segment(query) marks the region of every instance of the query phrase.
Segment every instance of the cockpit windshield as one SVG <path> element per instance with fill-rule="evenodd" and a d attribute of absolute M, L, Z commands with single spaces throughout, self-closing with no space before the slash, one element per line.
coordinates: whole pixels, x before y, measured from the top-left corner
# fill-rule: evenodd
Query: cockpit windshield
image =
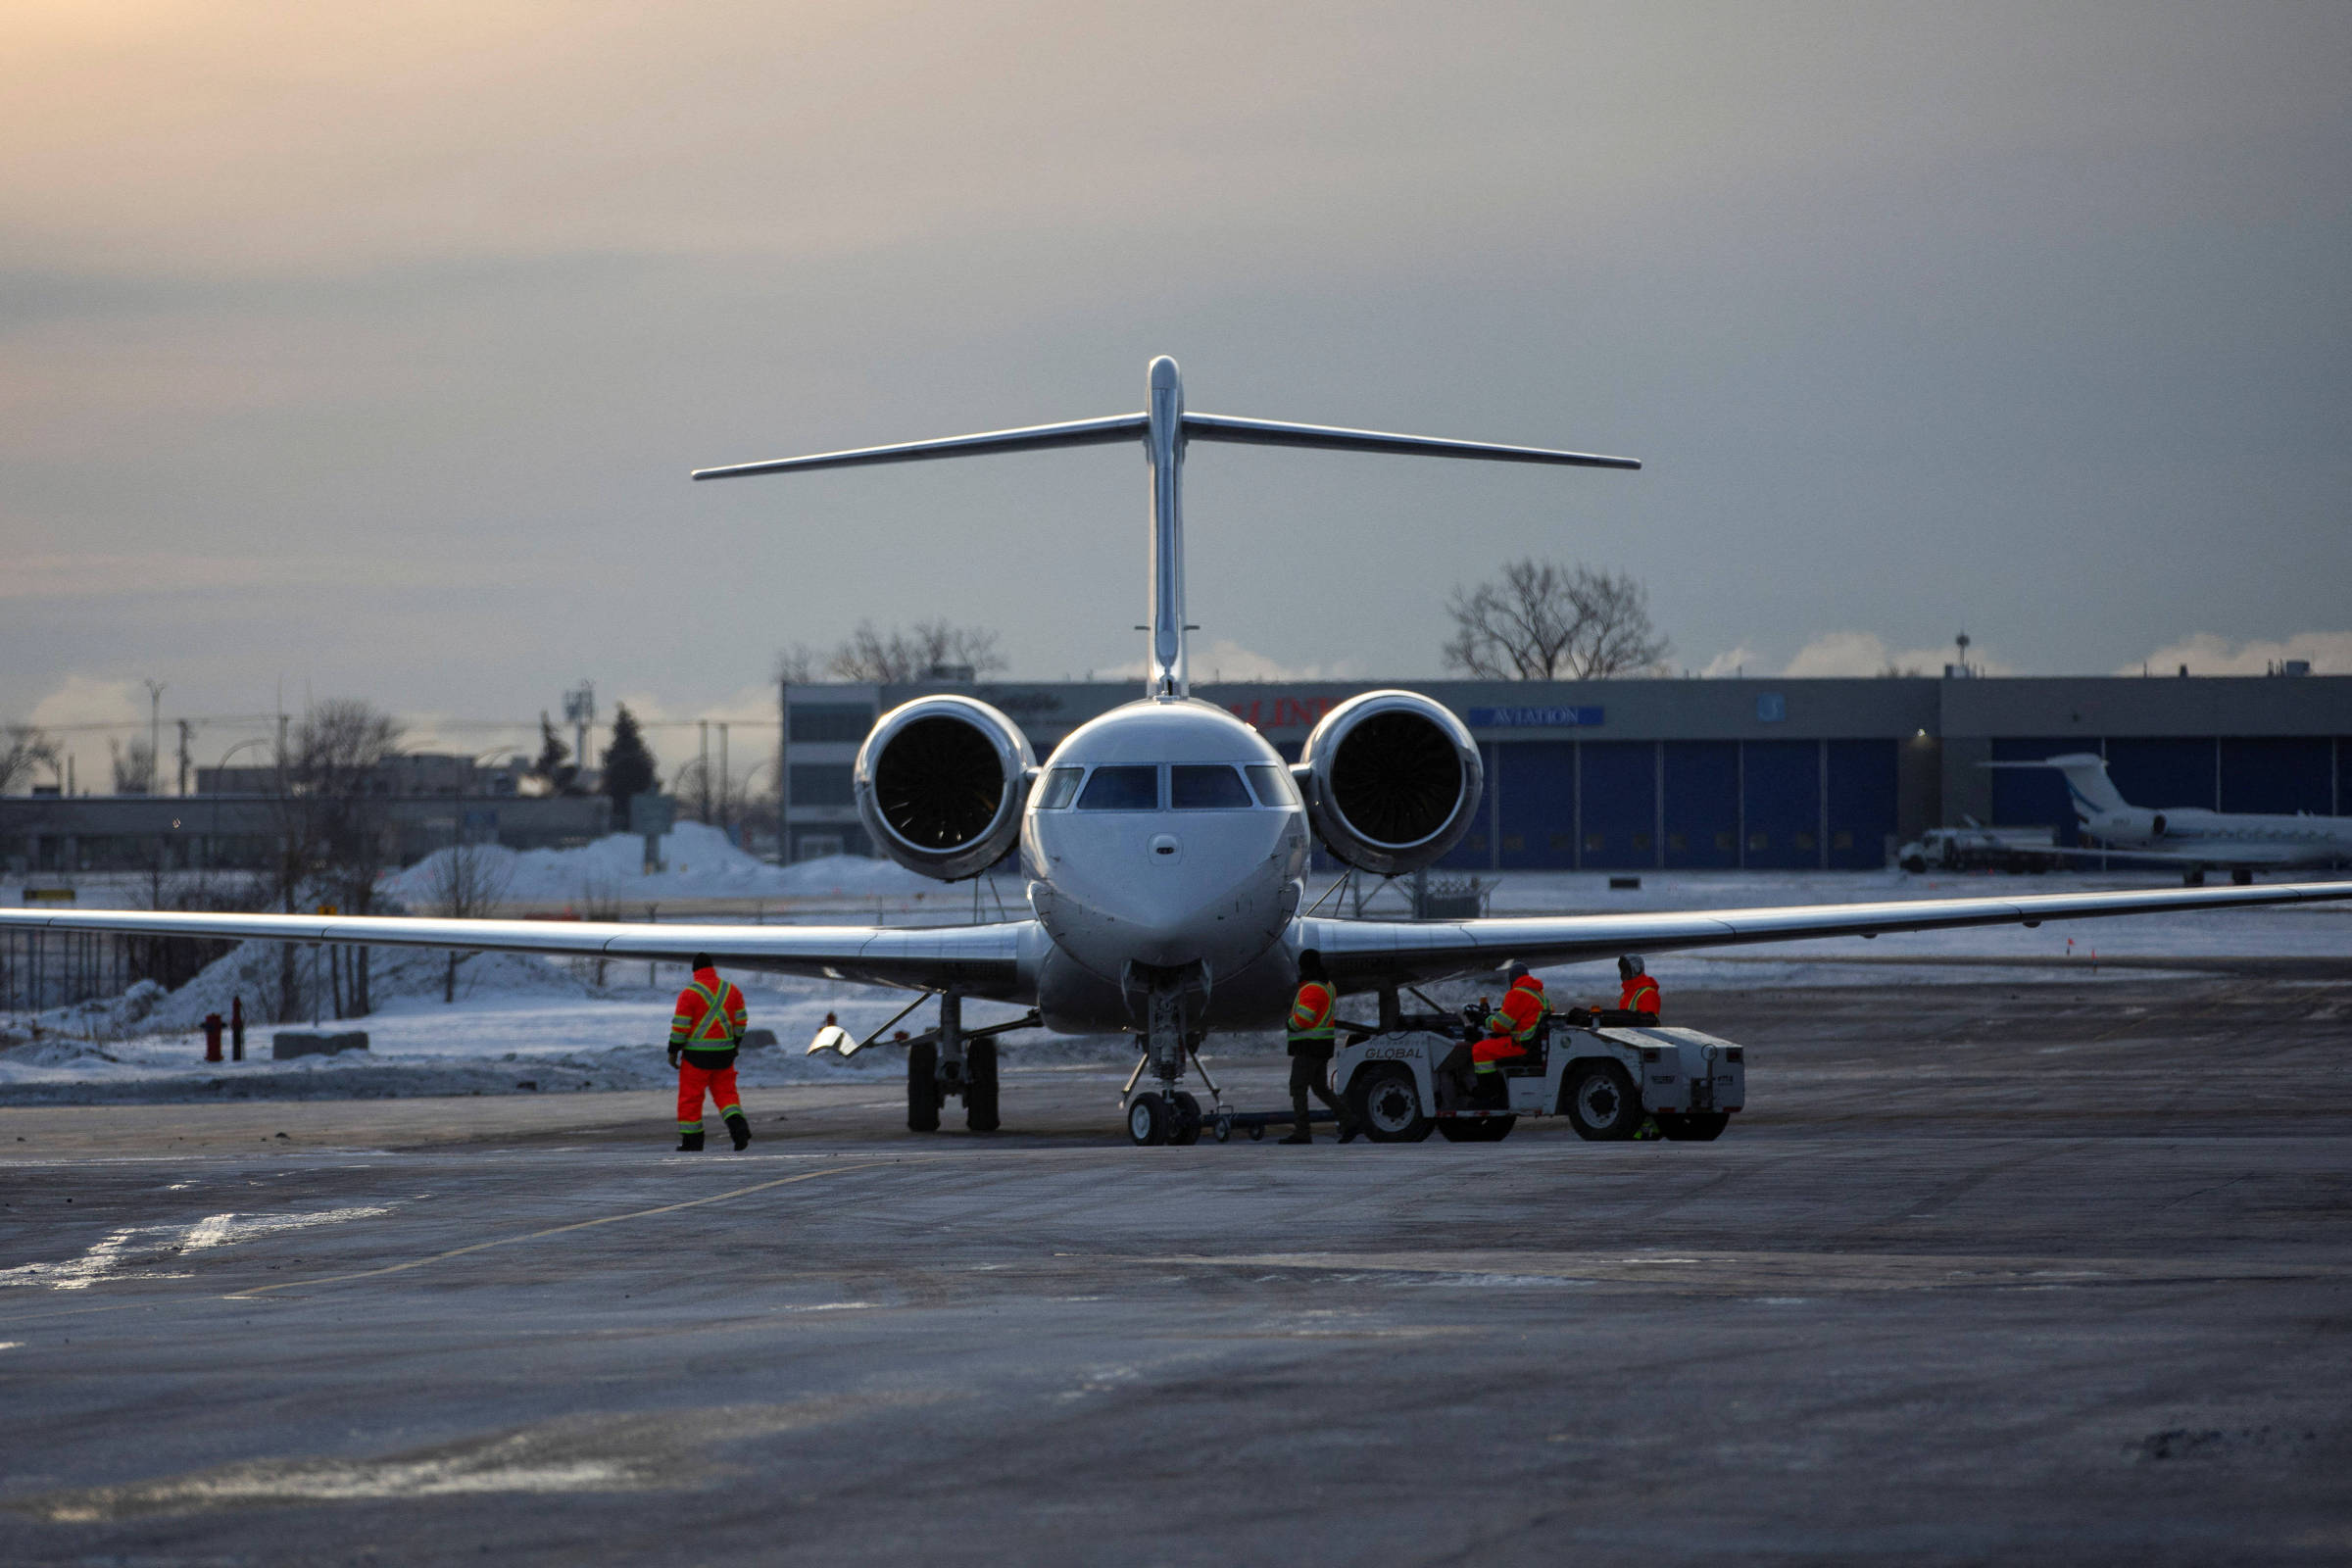
<path fill-rule="evenodd" d="M 1150 765 L 1099 766 L 1092 774 L 1078 800 L 1077 808 L 1081 810 L 1153 810 L 1158 808 L 1158 767 Z"/>
<path fill-rule="evenodd" d="M 1175 810 L 1249 808 L 1253 803 L 1236 768 L 1227 764 L 1173 764 L 1171 768 L 1170 805 Z"/>
<path fill-rule="evenodd" d="M 1298 807 L 1300 801 L 1294 782 L 1287 768 L 1273 764 L 1250 764 L 1247 769 L 1260 802 L 1267 807 Z"/>

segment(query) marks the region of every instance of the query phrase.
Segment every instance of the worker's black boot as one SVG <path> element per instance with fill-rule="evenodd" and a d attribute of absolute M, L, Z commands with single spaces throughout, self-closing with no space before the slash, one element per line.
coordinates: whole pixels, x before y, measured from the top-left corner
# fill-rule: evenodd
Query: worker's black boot
<path fill-rule="evenodd" d="M 1338 1142 L 1343 1145 L 1353 1142 L 1363 1131 L 1361 1124 L 1348 1108 L 1343 1107 L 1339 1113 L 1340 1117 Z"/>
<path fill-rule="evenodd" d="M 1285 1145 L 1303 1145 L 1312 1143 L 1311 1123 L 1305 1098 L 1301 1095 L 1294 1100 L 1295 1124 L 1293 1133 L 1279 1142 Z"/>
<path fill-rule="evenodd" d="M 676 1152 L 702 1152 L 704 1148 L 704 1134 L 700 1131 L 683 1133 Z"/>
<path fill-rule="evenodd" d="M 739 1152 L 747 1148 L 752 1139 L 748 1119 L 739 1113 L 725 1118 L 734 1149 Z"/>

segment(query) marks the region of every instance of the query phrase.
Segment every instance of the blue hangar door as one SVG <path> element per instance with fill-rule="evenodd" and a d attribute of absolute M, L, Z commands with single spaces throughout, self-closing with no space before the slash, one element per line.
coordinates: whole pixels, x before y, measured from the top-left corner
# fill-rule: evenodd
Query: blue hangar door
<path fill-rule="evenodd" d="M 1887 864 L 1886 839 L 1896 833 L 1897 743 L 1887 738 L 1827 741 L 1827 811 L 1829 832 L 1828 862 L 1833 868 L 1873 869 Z"/>
<path fill-rule="evenodd" d="M 1492 748 L 1494 768 L 1489 787 L 1495 791 L 1500 829 L 1498 866 L 1508 869 L 1567 869 L 1575 866 L 1576 789 L 1575 743 L 1568 741 L 1504 742 Z"/>
<path fill-rule="evenodd" d="M 2217 807 L 2217 742 L 2211 738 L 2148 737 L 2109 738 L 2104 745 L 2110 779 L 2127 802 L 2134 806 L 2158 808 L 2186 807 L 2212 809 Z"/>
<path fill-rule="evenodd" d="M 1474 821 L 1469 831 L 1436 865 L 1444 870 L 1478 871 L 1493 869 L 1495 865 L 1496 782 L 1501 768 L 1500 757 L 1510 747 L 1481 742 L 1480 753 L 1486 783 Z"/>
<path fill-rule="evenodd" d="M 1593 869 L 1627 869 L 1657 865 L 1655 835 L 1658 802 L 1656 790 L 1656 744 L 1652 742 L 1586 742 L 1581 744 L 1582 867 Z"/>
<path fill-rule="evenodd" d="M 1788 869 L 1818 868 L 1819 860 L 1821 744 L 1813 741 L 1742 742 L 1745 840 L 1743 863 L 1747 868 Z"/>
<path fill-rule="evenodd" d="M 1739 866 L 1740 778 L 1739 742 L 1668 741 L 1663 747 L 1663 810 L 1666 835 L 1664 864 L 1671 868 L 1733 868 Z"/>
<path fill-rule="evenodd" d="M 2221 809 L 2232 812 L 2331 814 L 2333 808 L 2331 740 L 2324 737 L 2225 738 L 2220 741 Z"/>

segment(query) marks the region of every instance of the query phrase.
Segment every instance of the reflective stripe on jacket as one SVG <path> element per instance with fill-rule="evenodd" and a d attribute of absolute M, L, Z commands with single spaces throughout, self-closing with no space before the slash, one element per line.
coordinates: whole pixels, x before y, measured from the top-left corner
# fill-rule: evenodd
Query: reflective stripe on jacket
<path fill-rule="evenodd" d="M 696 1052 L 721 1051 L 731 1053 L 737 1046 L 746 1026 L 748 1011 L 745 996 L 736 985 L 718 978 L 714 971 L 698 971 L 696 978 L 679 994 L 670 1029 L 670 1046 Z"/>
<path fill-rule="evenodd" d="M 1646 974 L 1631 976 L 1623 983 L 1619 1007 L 1624 1010 L 1648 1012 L 1654 1014 L 1660 1012 L 1660 990 L 1654 978 Z"/>
<path fill-rule="evenodd" d="M 1515 981 L 1487 1021 L 1487 1027 L 1492 1035 L 1511 1040 L 1522 1045 L 1531 1041 L 1543 1022 L 1546 1011 L 1542 983 L 1530 974 Z"/>
<path fill-rule="evenodd" d="M 1334 1038 L 1333 1010 L 1336 1004 L 1336 995 L 1327 984 L 1308 980 L 1300 985 L 1288 1019 L 1289 1039 L 1294 1042 L 1330 1043 Z"/>

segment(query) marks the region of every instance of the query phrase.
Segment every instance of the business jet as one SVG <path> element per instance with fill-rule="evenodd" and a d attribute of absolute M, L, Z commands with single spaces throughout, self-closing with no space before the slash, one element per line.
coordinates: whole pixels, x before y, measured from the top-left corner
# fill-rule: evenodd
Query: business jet
<path fill-rule="evenodd" d="M 2189 807 L 2152 808 L 2131 806 L 2112 782 L 2104 759 L 2089 753 L 2068 753 L 2036 761 L 1991 763 L 1995 767 L 2052 768 L 2062 772 L 2082 835 L 2103 848 L 2051 851 L 2081 858 L 2113 854 L 2180 864 L 2187 886 L 2201 886 L 2207 869 L 2230 869 L 2236 885 L 2250 884 L 2255 870 L 2332 866 L 2352 857 L 2352 817 L 2294 814 L 2238 813 Z"/>
<path fill-rule="evenodd" d="M 2350 898 L 2351 883 L 1418 922 L 1319 917 L 1300 906 L 1311 835 L 1348 865 L 1384 877 L 1430 865 L 1453 847 L 1476 818 L 1483 788 L 1481 755 L 1460 718 L 1431 698 L 1405 689 L 1364 692 L 1325 713 L 1292 765 L 1238 716 L 1190 696 L 1180 476 L 1191 444 L 1231 443 L 1627 470 L 1634 459 L 1196 413 L 1187 409 L 1175 361 L 1151 362 L 1145 410 L 1113 416 L 701 469 L 703 481 L 1094 444 L 1140 446 L 1150 476 L 1147 686 L 1141 697 L 1075 729 L 1041 764 L 1013 719 L 969 695 L 925 695 L 880 717 L 853 768 L 857 806 L 876 844 L 897 862 L 946 883 L 978 875 L 1018 848 L 1031 912 L 1027 919 L 935 927 L 616 924 L 588 927 L 489 919 L 0 910 L 0 926 L 471 950 L 679 961 L 706 951 L 725 965 L 901 987 L 937 999 L 937 1021 L 908 1051 L 910 1126 L 935 1127 L 942 1095 L 959 1095 L 975 1130 L 996 1127 L 996 1037 L 1016 1027 L 1133 1034 L 1142 1049 L 1125 1106 L 1135 1143 L 1191 1142 L 1200 1129 L 1178 1086 L 1206 1034 L 1279 1027 L 1295 994 L 1301 952 L 1316 950 L 1341 993 L 1376 997 L 1381 1028 L 1397 1026 L 1400 990 L 1519 960 L 1538 967 L 1664 950 Z M 1027 1007 L 1012 1023 L 965 1030 L 960 1004 L 973 998 Z"/>

